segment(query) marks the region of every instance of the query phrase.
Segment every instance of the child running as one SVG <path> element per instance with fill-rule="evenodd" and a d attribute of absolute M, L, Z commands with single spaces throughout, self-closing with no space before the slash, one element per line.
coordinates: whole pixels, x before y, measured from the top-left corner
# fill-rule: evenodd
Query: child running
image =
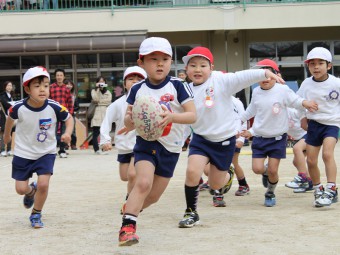
<path fill-rule="evenodd" d="M 111 104 L 107 108 L 105 116 L 100 128 L 100 146 L 104 152 L 112 149 L 112 143 L 110 133 L 113 123 L 115 123 L 115 135 L 114 137 L 115 143 L 118 153 L 117 161 L 119 162 L 119 173 L 122 181 L 127 181 L 127 192 L 125 201 L 126 201 L 130 193 L 135 182 L 136 173 L 135 172 L 133 160 L 134 159 L 133 152 L 133 148 L 136 142 L 136 135 L 134 130 L 126 134 L 118 134 L 118 131 L 124 127 L 124 119 L 128 103 L 126 101 L 127 97 L 124 93 L 124 95 Z M 125 93 L 128 93 L 132 85 L 146 78 L 147 76 L 144 70 L 137 66 L 133 66 L 126 69 L 123 76 Z M 121 213 L 123 213 L 125 202 L 122 207 Z"/>
<path fill-rule="evenodd" d="M 305 79 L 297 93 L 308 100 L 315 100 L 319 106 L 318 112 L 307 112 L 306 116 L 308 120 L 307 136 L 306 141 L 307 145 L 306 149 L 308 170 L 313 183 L 314 190 L 314 207 L 321 207 L 328 206 L 338 201 L 338 194 L 336 184 L 337 168 L 334 156 L 334 150 L 338 139 L 340 123 L 340 80 L 327 72 L 332 68 L 332 55 L 326 48 L 320 47 L 315 47 L 309 52 L 305 61 L 312 76 Z M 318 157 L 322 146 L 322 158 L 324 162 L 327 181 L 326 189 L 321 183 L 320 176 L 320 171 L 318 167 Z"/>
<path fill-rule="evenodd" d="M 210 162 L 210 169 L 208 178 L 208 182 L 212 190 L 218 190 L 221 195 L 225 194 L 229 190 L 231 186 L 234 173 L 229 170 L 234 154 L 238 124 L 235 120 L 234 109 L 232 101 L 232 95 L 254 83 L 264 80 L 268 78 L 283 83 L 282 79 L 269 70 L 247 70 L 234 73 L 223 73 L 219 71 L 213 71 L 214 65 L 214 61 L 213 56 L 209 49 L 204 47 L 196 47 L 191 50 L 183 59 L 189 79 L 192 81 L 189 85 L 194 93 L 197 112 L 197 121 L 191 125 L 193 129 L 193 135 L 189 150 L 188 166 L 186 172 L 185 188 L 186 208 L 183 219 L 179 223 L 179 228 L 190 228 L 200 223 L 197 211 L 197 206 L 199 190 L 199 182 L 206 165 Z"/>
<path fill-rule="evenodd" d="M 287 132 L 289 127 L 288 122 L 288 118 L 287 107 L 292 107 L 304 110 L 304 107 L 310 110 L 317 111 L 317 103 L 305 100 L 297 95 L 286 85 L 277 84 L 275 80 L 269 78 L 266 80 L 259 82 L 259 86 L 254 89 L 250 105 L 247 108 L 245 113 L 241 117 L 241 121 L 246 121 L 255 116 L 252 128 L 248 131 L 244 131 L 242 135 L 249 139 L 253 135 L 252 148 L 252 168 L 254 173 L 264 175 L 263 183 L 267 190 L 265 194 L 264 206 L 268 207 L 272 207 L 276 205 L 275 189 L 279 180 L 278 169 L 281 158 L 286 158 Z M 280 73 L 279 69 L 276 63 L 268 58 L 258 62 L 255 68 L 268 69 L 278 74 Z M 268 166 L 264 167 L 264 162 L 268 156 Z"/>
<path fill-rule="evenodd" d="M 152 37 L 144 40 L 140 46 L 139 53 L 138 65 L 146 71 L 148 78 L 136 84 L 131 88 L 127 98 L 128 105 L 125 120 L 126 131 L 134 130 L 134 124 L 131 117 L 132 106 L 137 98 L 141 95 L 149 95 L 154 97 L 158 101 L 164 96 L 170 95 L 173 99 L 170 103 L 172 111 L 167 110 L 165 106 L 161 106 L 165 112 L 161 114 L 163 118 L 161 125 L 162 128 L 166 127 L 168 123 L 173 123 L 169 134 L 161 137 L 155 141 L 147 141 L 137 135 L 136 144 L 133 150 L 135 159 L 136 181 L 126 203 L 121 229 L 119 233 L 119 246 L 129 246 L 138 243 L 139 239 L 136 233 L 136 228 L 137 218 L 141 210 L 157 202 L 165 190 L 172 176 L 182 148 L 184 131 L 185 125 L 180 124 L 193 124 L 196 120 L 196 111 L 191 91 L 188 85 L 184 84 L 177 78 L 168 76 L 171 68 L 172 58 L 172 49 L 170 44 L 167 39 L 156 37 Z"/>
<path fill-rule="evenodd" d="M 50 79 L 49 72 L 43 67 L 39 66 L 28 69 L 23 78 L 23 83 L 24 91 L 28 94 L 28 98 L 18 101 L 9 111 L 9 116 L 6 122 L 4 140 L 7 144 L 11 139 L 11 130 L 15 120 L 17 120 L 15 142 L 14 157 L 12 163 L 12 178 L 16 180 L 15 183 L 16 192 L 20 195 L 25 195 L 23 201 L 24 207 L 28 209 L 34 206 L 29 219 L 33 228 L 42 228 L 44 225 L 41 219 L 41 213 L 48 194 L 49 182 L 50 178 L 53 173 L 54 164 L 56 156 L 56 124 L 59 121 L 65 121 L 66 128 L 65 132 L 61 137 L 61 141 L 67 143 L 71 142 L 71 137 L 73 126 L 73 118 L 68 112 L 66 108 L 55 101 L 49 99 Z M 37 182 L 33 182 L 28 186 L 29 180 L 32 176 L 35 172 L 38 176 Z"/>

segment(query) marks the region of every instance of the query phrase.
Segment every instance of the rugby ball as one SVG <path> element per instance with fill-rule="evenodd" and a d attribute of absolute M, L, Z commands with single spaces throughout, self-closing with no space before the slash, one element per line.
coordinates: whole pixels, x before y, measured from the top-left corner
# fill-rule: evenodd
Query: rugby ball
<path fill-rule="evenodd" d="M 151 96 L 142 95 L 137 97 L 133 106 L 132 111 L 132 119 L 134 123 L 137 134 L 147 141 L 154 141 L 161 137 L 163 132 L 163 129 L 159 127 L 159 124 L 163 119 L 160 115 L 163 111 L 159 103 L 156 99 Z"/>

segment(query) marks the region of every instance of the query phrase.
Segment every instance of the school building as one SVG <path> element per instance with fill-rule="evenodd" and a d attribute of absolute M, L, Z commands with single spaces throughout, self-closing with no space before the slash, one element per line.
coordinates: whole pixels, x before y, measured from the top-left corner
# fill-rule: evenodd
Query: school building
<path fill-rule="evenodd" d="M 260 59 L 269 58 L 276 60 L 280 66 L 284 79 L 294 86 L 300 84 L 308 75 L 303 63 L 308 51 L 315 46 L 323 46 L 329 49 L 334 56 L 332 74 L 340 76 L 340 1 L 274 0 L 246 0 L 240 1 L 222 0 L 55 0 L 44 3 L 45 0 L 22 0 L 21 5 L 4 8 L 0 13 L 1 30 L 0 37 L 0 84 L 9 79 L 16 85 L 16 94 L 19 98 L 24 96 L 20 85 L 23 73 L 30 67 L 38 65 L 46 66 L 51 73 L 58 67 L 66 70 L 66 78 L 74 80 L 77 85 L 80 103 L 90 103 L 90 91 L 98 75 L 107 77 L 110 89 L 117 98 L 122 92 L 122 74 L 126 67 L 136 64 L 139 46 L 144 37 L 157 36 L 168 38 L 173 47 L 174 53 L 172 69 L 172 75 L 176 75 L 177 70 L 184 68 L 182 58 L 191 48 L 199 45 L 209 47 L 213 52 L 215 59 L 215 69 L 233 72 L 251 67 Z"/>

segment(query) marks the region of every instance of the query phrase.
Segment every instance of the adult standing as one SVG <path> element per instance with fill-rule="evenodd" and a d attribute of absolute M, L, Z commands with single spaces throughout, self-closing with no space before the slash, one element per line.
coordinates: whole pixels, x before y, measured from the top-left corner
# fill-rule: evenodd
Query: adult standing
<path fill-rule="evenodd" d="M 62 69 L 56 69 L 54 73 L 55 75 L 56 82 L 50 85 L 50 98 L 58 102 L 65 107 L 66 107 L 70 114 L 73 115 L 73 101 L 71 93 L 64 83 L 65 77 L 65 71 Z M 67 155 L 65 149 L 66 145 L 65 143 L 60 141 L 58 154 L 60 158 L 67 158 Z M 61 121 L 57 124 L 57 128 L 56 132 L 58 132 L 58 128 L 62 134 L 65 130 L 65 124 Z"/>
<path fill-rule="evenodd" d="M 1 117 L 0 118 L 1 119 L 0 124 L 0 130 L 1 138 L 0 136 L 1 156 L 5 157 L 13 155 L 11 149 L 11 143 L 8 143 L 7 145 L 3 142 L 2 135 L 4 131 L 5 124 L 7 115 L 8 115 L 8 110 L 11 106 L 11 102 L 13 102 L 13 93 L 14 91 L 12 82 L 8 81 L 6 81 L 3 85 L 3 90 L 4 90 L 0 95 L 0 100 L 2 107 L 2 109 L 0 109 L 0 113 Z M 14 127 L 11 132 L 11 134 L 14 130 Z"/>
<path fill-rule="evenodd" d="M 78 112 L 79 108 L 79 103 L 78 98 L 76 94 L 75 88 L 75 84 L 70 80 L 65 80 L 64 83 L 65 83 L 67 88 L 70 89 L 71 94 L 72 98 L 73 106 L 73 111 L 74 125 L 73 132 L 71 136 L 71 149 L 73 150 L 77 150 L 77 145 L 76 147 L 77 142 L 76 131 L 76 121 L 75 116 L 76 118 L 76 112 Z"/>
<path fill-rule="evenodd" d="M 104 119 L 107 107 L 111 104 L 112 96 L 111 92 L 107 90 L 107 85 L 105 77 L 101 77 L 101 76 L 97 78 L 96 82 L 96 86 L 91 92 L 92 101 L 97 104 L 94 115 L 91 121 L 91 125 L 93 133 L 92 143 L 93 145 L 94 152 L 99 155 L 104 154 L 108 154 L 99 150 L 98 138 L 100 134 L 100 127 Z"/>

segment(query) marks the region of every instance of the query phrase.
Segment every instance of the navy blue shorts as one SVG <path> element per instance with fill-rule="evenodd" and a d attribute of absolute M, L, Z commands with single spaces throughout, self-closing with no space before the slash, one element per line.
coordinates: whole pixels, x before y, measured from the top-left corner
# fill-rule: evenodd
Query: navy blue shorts
<path fill-rule="evenodd" d="M 338 139 L 339 131 L 339 127 L 336 126 L 326 125 L 319 123 L 313 120 L 309 120 L 307 133 L 308 135 L 306 139 L 306 143 L 310 145 L 318 147 L 322 145 L 323 144 L 323 140 L 327 137 L 334 137 L 337 141 Z"/>
<path fill-rule="evenodd" d="M 287 135 L 288 134 L 283 134 L 283 135 L 279 137 L 282 139 L 278 140 L 280 138 L 276 137 L 271 138 L 257 137 L 253 137 L 252 146 L 251 145 L 252 151 L 252 158 L 266 158 L 266 157 L 282 159 L 280 158 L 286 158 Z"/>
<path fill-rule="evenodd" d="M 13 157 L 12 166 L 12 178 L 19 181 L 25 181 L 32 177 L 33 173 L 37 173 L 38 177 L 40 175 L 49 174 L 53 175 L 54 161 L 55 163 L 56 154 L 48 154 L 43 156 L 36 160 L 27 159 L 16 156 Z"/>
<path fill-rule="evenodd" d="M 132 158 L 134 157 L 134 154 L 132 153 L 129 153 L 125 154 L 118 154 L 117 159 L 118 162 L 123 163 L 130 163 Z"/>
<path fill-rule="evenodd" d="M 170 152 L 161 144 L 157 141 L 147 141 L 137 135 L 136 143 L 133 152 L 134 152 L 135 164 L 139 161 L 144 160 L 151 162 L 155 167 L 155 174 L 162 177 L 170 178 L 172 177 L 177 163 L 179 158 L 180 153 L 174 153 Z"/>
<path fill-rule="evenodd" d="M 190 143 L 189 151 L 189 155 L 201 155 L 209 158 L 209 162 L 213 165 L 218 169 L 223 171 L 227 171 L 230 167 L 235 150 L 236 141 L 236 137 L 234 136 L 224 141 L 220 142 L 214 142 L 207 140 L 201 136 L 193 133 L 192 139 Z"/>
<path fill-rule="evenodd" d="M 239 148 L 235 147 L 235 153 L 240 153 L 241 152 L 241 148 Z"/>

